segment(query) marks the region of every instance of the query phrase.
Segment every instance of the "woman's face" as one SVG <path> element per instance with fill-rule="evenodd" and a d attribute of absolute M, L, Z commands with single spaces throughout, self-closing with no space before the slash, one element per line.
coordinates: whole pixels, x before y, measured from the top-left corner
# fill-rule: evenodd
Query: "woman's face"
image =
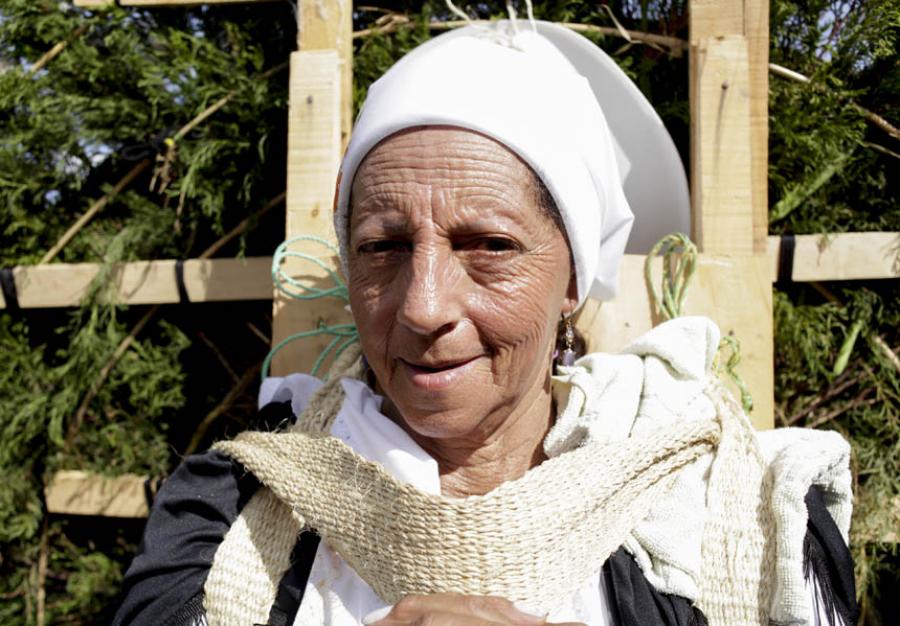
<path fill-rule="evenodd" d="M 372 150 L 358 170 L 353 184 L 348 258 L 350 301 L 365 355 L 381 388 L 412 431 L 429 438 L 472 437 L 498 427 L 510 414 L 547 393 L 550 362 L 560 313 L 575 308 L 568 244 L 553 220 L 540 209 L 534 176 L 528 166 L 502 145 L 478 133 L 449 127 L 423 127 L 394 134 Z"/>

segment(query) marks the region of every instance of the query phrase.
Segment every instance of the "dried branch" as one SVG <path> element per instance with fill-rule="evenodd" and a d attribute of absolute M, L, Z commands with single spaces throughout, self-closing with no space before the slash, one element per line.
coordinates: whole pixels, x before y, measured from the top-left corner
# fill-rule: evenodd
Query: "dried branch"
<path fill-rule="evenodd" d="M 900 375 L 900 357 L 898 357 L 898 353 L 900 353 L 900 346 L 894 349 L 893 349 L 886 343 L 882 337 L 878 335 L 874 335 L 872 338 L 873 343 L 880 349 L 886 358 L 890 361 Z"/>
<path fill-rule="evenodd" d="M 49 251 L 40 260 L 41 264 L 50 262 L 75 235 L 101 210 L 108 204 L 109 200 L 119 193 L 127 186 L 153 162 L 149 158 L 143 160 L 132 168 L 116 185 L 112 190 L 97 201 L 72 225 Z M 211 105 L 179 129 L 171 138 L 175 143 L 182 138 L 224 106 L 239 93 L 239 89 L 234 89 Z M 281 63 L 268 70 L 260 75 L 260 79 L 266 79 L 288 67 L 288 63 Z"/>
<path fill-rule="evenodd" d="M 255 365 L 246 371 L 237 383 L 228 393 L 204 418 L 197 427 L 189 443 L 183 452 L 185 456 L 192 454 L 199 446 L 206 434 L 208 430 L 217 419 L 231 407 L 234 403 L 247 389 L 257 377 L 262 367 L 262 361 Z"/>
<path fill-rule="evenodd" d="M 32 75 L 36 73 L 42 69 L 57 56 L 71 43 L 87 31 L 90 26 L 87 24 L 83 24 L 77 28 L 64 40 L 57 43 L 43 55 L 29 68 L 28 73 Z"/>
<path fill-rule="evenodd" d="M 210 350 L 220 363 L 235 384 L 239 382 L 239 378 L 227 359 L 215 343 L 210 340 L 202 331 L 197 331 L 196 334 L 200 339 Z"/>
<path fill-rule="evenodd" d="M 807 428 L 816 428 L 828 422 L 853 409 L 864 405 L 868 406 L 879 402 L 880 398 L 868 398 L 875 391 L 874 387 L 867 387 L 851 401 L 836 409 L 816 418 L 806 425 Z"/>
<path fill-rule="evenodd" d="M 136 165 L 121 179 L 117 182 L 113 189 L 91 205 L 89 209 L 66 231 L 54 245 L 40 260 L 40 264 L 49 263 L 88 222 L 107 205 L 109 201 L 126 187 L 145 170 L 151 165 L 151 159 L 144 159 Z"/>
<path fill-rule="evenodd" d="M 900 141 L 900 130 L 878 114 L 855 103 L 851 103 L 855 109 L 866 119 L 881 129 L 895 139 Z M 807 76 L 774 63 L 769 63 L 769 71 L 777 76 L 798 82 L 805 83 L 810 83 L 811 81 Z"/>
<path fill-rule="evenodd" d="M 271 346 L 271 342 L 270 338 L 263 333 L 260 329 L 251 322 L 247 320 L 246 324 L 249 330 L 264 343 L 267 347 Z"/>
<path fill-rule="evenodd" d="M 282 192 L 267 203 L 255 213 L 243 220 L 231 230 L 210 246 L 197 258 L 203 259 L 210 258 L 222 247 L 239 235 L 246 231 L 249 226 L 252 222 L 261 218 L 273 208 L 285 200 L 286 196 L 286 192 Z"/>
<path fill-rule="evenodd" d="M 626 30 L 620 27 L 610 27 L 572 23 L 560 23 L 558 24 L 576 32 L 586 32 L 620 37 L 632 43 L 636 42 L 659 45 L 669 49 L 674 55 L 679 55 L 688 48 L 688 42 L 679 38 L 640 31 Z M 410 29 L 418 26 L 408 15 L 384 11 L 385 15 L 376 21 L 376 26 L 356 31 L 352 35 L 353 39 L 359 39 L 378 34 L 389 34 L 401 29 Z M 491 22 L 484 20 L 451 20 L 449 21 L 430 21 L 427 26 L 432 31 L 450 30 L 474 24 L 487 24 Z"/>

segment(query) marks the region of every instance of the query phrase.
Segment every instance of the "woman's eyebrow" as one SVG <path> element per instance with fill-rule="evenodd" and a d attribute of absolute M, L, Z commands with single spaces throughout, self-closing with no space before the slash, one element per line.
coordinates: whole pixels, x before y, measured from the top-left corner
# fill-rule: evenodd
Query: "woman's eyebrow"
<path fill-rule="evenodd" d="M 391 235 L 397 235 L 406 234 L 409 229 L 408 220 L 400 218 L 396 218 L 386 217 L 380 214 L 371 214 L 363 217 L 353 226 L 352 231 L 357 231 L 364 227 L 373 228 L 377 228 L 380 233 Z"/>

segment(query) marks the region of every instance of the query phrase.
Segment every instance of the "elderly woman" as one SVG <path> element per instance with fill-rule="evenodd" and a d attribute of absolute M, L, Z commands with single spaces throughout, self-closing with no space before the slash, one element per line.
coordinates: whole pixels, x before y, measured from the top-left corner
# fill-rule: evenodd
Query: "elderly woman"
<path fill-rule="evenodd" d="M 117 624 L 422 624 L 445 625 L 575 623 L 609 625 L 853 623 L 855 610 L 852 571 L 846 544 L 850 507 L 846 444 L 835 435 L 792 430 L 758 435 L 711 372 L 719 331 L 705 318 L 674 319 L 636 341 L 622 355 L 576 355 L 572 315 L 589 294 L 609 299 L 632 219 L 619 179 L 612 140 L 592 90 L 555 47 L 536 33 L 491 30 L 432 43 L 406 57 L 372 87 L 343 162 L 335 206 L 335 226 L 362 351 L 338 362 L 327 383 L 302 374 L 265 381 L 260 396 L 264 427 L 185 461 L 165 484 L 153 508 L 140 552 L 125 578 L 126 593 Z"/>

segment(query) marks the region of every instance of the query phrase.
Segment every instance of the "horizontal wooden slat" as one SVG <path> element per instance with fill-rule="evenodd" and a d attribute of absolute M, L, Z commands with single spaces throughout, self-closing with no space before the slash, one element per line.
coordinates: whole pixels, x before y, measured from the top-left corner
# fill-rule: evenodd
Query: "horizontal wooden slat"
<path fill-rule="evenodd" d="M 796 282 L 884 279 L 900 277 L 900 232 L 863 232 L 817 235 L 797 235 L 792 276 Z M 229 259 L 188 260 L 184 262 L 185 287 L 191 302 L 254 300 L 270 300 L 272 296 L 270 272 L 271 257 L 250 257 L 243 259 Z M 75 306 L 81 302 L 91 282 L 101 270 L 101 264 L 84 263 L 19 266 L 13 269 L 19 302 L 21 308 L 45 308 Z M 175 303 L 179 301 L 175 273 L 176 260 L 156 260 L 120 264 L 113 271 L 111 296 L 125 305 Z M 771 282 L 777 281 L 780 237 L 770 235 L 767 242 Z M 641 266 L 644 256 L 627 254 L 625 264 Z M 0 295 L 0 309 L 7 305 Z"/>
<path fill-rule="evenodd" d="M 127 474 L 112 478 L 85 471 L 73 470 L 55 472 L 45 491 L 45 499 L 48 512 L 57 514 L 88 515 L 111 517 L 136 518 L 146 517 L 148 513 L 147 496 L 145 489 L 148 477 L 132 474 Z"/>
<path fill-rule="evenodd" d="M 792 275 L 792 280 L 796 282 L 831 281 L 900 278 L 900 232 L 852 232 L 850 233 L 802 235 L 795 236 L 795 248 Z M 768 239 L 768 253 L 771 263 L 771 278 L 774 283 L 778 277 L 780 237 L 771 235 Z"/>
<path fill-rule="evenodd" d="M 185 289 L 191 302 L 250 300 L 270 300 L 272 296 L 272 284 L 270 275 L 271 257 L 251 257 L 242 259 L 229 258 L 215 259 L 193 259 L 184 261 L 184 277 Z M 102 265 L 93 263 L 73 264 L 53 264 L 15 267 L 13 271 L 20 308 L 45 308 L 75 306 L 81 302 L 92 282 L 102 269 Z M 113 267 L 110 288 L 105 297 L 124 304 L 163 304 L 180 302 L 176 278 L 176 261 L 171 259 L 125 263 Z"/>

